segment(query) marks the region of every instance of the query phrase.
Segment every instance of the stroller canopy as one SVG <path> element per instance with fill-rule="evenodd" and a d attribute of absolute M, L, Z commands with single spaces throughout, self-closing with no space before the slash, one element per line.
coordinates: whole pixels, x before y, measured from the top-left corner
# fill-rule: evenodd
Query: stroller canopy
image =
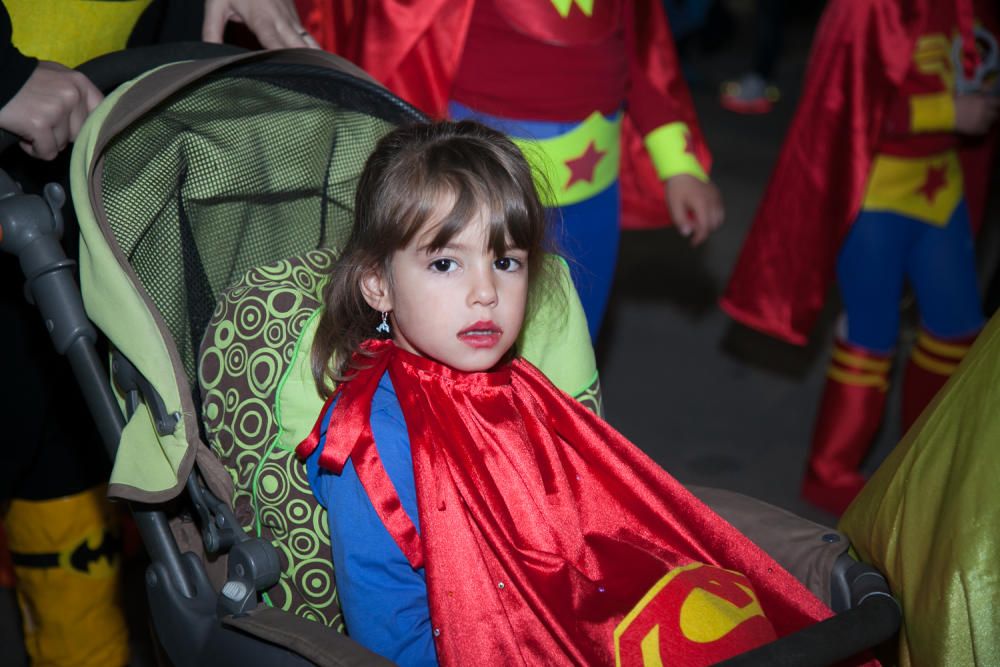
<path fill-rule="evenodd" d="M 394 126 L 424 118 L 421 114 L 385 91 L 360 70 L 332 54 L 304 50 L 254 53 L 218 60 L 177 63 L 160 68 L 117 90 L 88 121 L 73 153 L 73 195 L 81 229 L 81 283 L 88 315 L 158 392 L 165 413 L 180 426 L 160 425 L 144 404 L 129 422 L 117 456 L 111 494 L 143 502 L 158 502 L 176 495 L 201 449 L 188 444 L 200 441 L 196 354 L 219 295 L 250 269 L 320 247 L 338 248 L 349 233 L 357 178 L 375 142 Z"/>

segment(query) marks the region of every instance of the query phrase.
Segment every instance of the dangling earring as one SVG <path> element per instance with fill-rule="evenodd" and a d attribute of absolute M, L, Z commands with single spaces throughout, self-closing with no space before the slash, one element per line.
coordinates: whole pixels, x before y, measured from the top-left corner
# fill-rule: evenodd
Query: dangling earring
<path fill-rule="evenodd" d="M 378 334 L 385 335 L 390 334 L 390 327 L 388 323 L 388 312 L 381 312 L 381 323 L 377 326 L 375 330 Z"/>

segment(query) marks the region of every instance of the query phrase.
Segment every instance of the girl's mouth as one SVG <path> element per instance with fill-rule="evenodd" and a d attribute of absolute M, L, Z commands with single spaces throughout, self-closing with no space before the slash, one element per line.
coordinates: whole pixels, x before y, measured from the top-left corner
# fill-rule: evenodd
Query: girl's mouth
<path fill-rule="evenodd" d="M 458 338 L 465 344 L 475 348 L 489 348 L 493 347 L 499 343 L 503 333 L 502 328 L 498 325 L 491 321 L 479 321 L 462 330 L 458 334 Z"/>

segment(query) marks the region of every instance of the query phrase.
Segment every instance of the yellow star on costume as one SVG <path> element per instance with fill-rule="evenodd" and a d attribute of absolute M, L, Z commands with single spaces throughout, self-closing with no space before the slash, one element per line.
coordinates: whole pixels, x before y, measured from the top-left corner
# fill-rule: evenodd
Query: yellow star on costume
<path fill-rule="evenodd" d="M 593 13 L 594 0 L 550 0 L 562 18 L 566 18 L 568 16 L 573 4 L 576 4 L 586 16 L 591 17 Z"/>

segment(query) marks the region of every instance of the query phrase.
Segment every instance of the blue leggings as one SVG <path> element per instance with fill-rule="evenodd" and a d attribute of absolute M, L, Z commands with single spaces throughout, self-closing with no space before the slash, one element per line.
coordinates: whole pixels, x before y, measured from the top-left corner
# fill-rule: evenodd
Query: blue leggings
<path fill-rule="evenodd" d="M 945 227 L 938 227 L 896 213 L 864 211 L 859 215 L 838 255 L 836 272 L 847 323 L 847 342 L 875 352 L 890 352 L 896 344 L 900 320 L 899 304 L 907 278 L 915 293 L 923 327 L 931 334 L 941 339 L 958 338 L 975 334 L 984 324 L 975 268 L 975 260 L 968 208 L 963 200 L 958 206 Z"/>
<path fill-rule="evenodd" d="M 607 306 L 615 271 L 619 246 L 620 200 L 620 185 L 616 182 L 588 200 L 554 209 L 553 231 L 556 250 L 567 259 L 572 277 L 587 318 L 591 339 L 596 340 Z M 476 120 L 517 138 L 544 139 L 561 135 L 577 127 L 579 123 L 513 120 L 487 115 L 452 101 L 449 105 L 449 115 L 456 120 Z"/>

